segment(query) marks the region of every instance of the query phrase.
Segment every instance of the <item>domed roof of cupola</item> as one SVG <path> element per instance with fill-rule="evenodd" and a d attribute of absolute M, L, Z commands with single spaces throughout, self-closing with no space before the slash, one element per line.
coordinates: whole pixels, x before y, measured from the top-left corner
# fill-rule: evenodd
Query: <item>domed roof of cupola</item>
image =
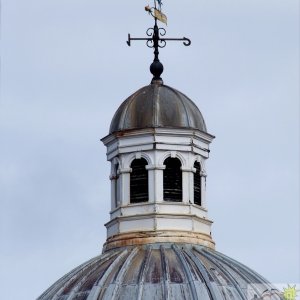
<path fill-rule="evenodd" d="M 185 95 L 177 90 L 164 84 L 160 81 L 153 82 L 153 83 L 142 88 L 126 99 L 120 106 L 113 117 L 110 127 L 110 133 L 132 129 L 155 128 L 161 127 L 168 128 L 173 128 L 196 129 L 205 132 L 207 132 L 206 124 L 202 115 L 196 104 Z"/>

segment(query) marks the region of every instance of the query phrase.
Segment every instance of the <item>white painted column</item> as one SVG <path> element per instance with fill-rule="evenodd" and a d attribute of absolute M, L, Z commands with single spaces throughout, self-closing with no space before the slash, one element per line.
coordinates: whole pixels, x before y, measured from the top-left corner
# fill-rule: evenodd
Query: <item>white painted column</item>
<path fill-rule="evenodd" d="M 109 179 L 110 179 L 111 183 L 111 210 L 114 210 L 116 207 L 116 201 L 117 195 L 115 193 L 116 187 L 115 189 L 116 183 L 116 177 L 112 175 Z"/>
<path fill-rule="evenodd" d="M 182 174 L 182 202 L 188 204 L 190 199 L 190 173 L 192 173 L 192 170 L 187 168 L 181 168 Z"/>
<path fill-rule="evenodd" d="M 163 165 L 161 166 L 156 166 L 155 173 L 155 202 L 162 202 L 164 201 L 163 196 L 163 169 L 164 171 L 166 167 Z"/>
<path fill-rule="evenodd" d="M 149 201 L 150 203 L 154 203 L 155 201 L 155 166 L 151 165 L 147 165 L 146 168 L 147 171 L 148 169 L 148 187 Z"/>
<path fill-rule="evenodd" d="M 113 210 L 120 206 L 120 199 L 119 183 L 119 179 L 118 181 L 119 175 L 119 164 L 117 160 L 113 159 L 111 163 L 111 174 L 109 178 L 111 181 L 111 210 Z"/>
<path fill-rule="evenodd" d="M 120 191 L 120 177 L 119 170 L 116 176 L 114 181 L 115 185 L 114 184 L 115 189 L 114 190 L 115 198 L 115 202 L 116 208 L 120 206 L 121 206 Z"/>
<path fill-rule="evenodd" d="M 163 170 L 167 167 L 163 166 L 148 165 L 146 168 L 148 170 L 149 194 L 149 202 L 163 202 Z"/>
<path fill-rule="evenodd" d="M 207 175 L 205 171 L 201 171 L 200 173 L 201 179 L 201 206 L 206 209 L 207 208 L 206 205 L 206 179 Z"/>
<path fill-rule="evenodd" d="M 189 191 L 190 199 L 190 203 L 194 204 L 194 175 L 196 171 L 195 167 L 194 169 L 193 167 L 192 170 L 189 174 Z"/>
<path fill-rule="evenodd" d="M 125 169 L 120 169 L 120 176 L 119 180 L 120 180 L 119 184 L 120 196 L 121 205 L 124 206 L 128 206 L 126 205 L 130 204 L 130 174 L 132 170 L 131 168 L 127 168 Z"/>

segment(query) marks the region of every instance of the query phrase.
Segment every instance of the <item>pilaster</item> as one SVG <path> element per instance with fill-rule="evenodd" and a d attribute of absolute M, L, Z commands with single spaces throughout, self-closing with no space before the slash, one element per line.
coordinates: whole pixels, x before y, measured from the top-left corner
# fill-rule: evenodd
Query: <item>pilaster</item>
<path fill-rule="evenodd" d="M 206 209 L 207 208 L 206 199 L 206 181 L 207 175 L 205 171 L 201 171 L 200 175 L 201 177 L 201 206 Z"/>
<path fill-rule="evenodd" d="M 120 169 L 120 184 L 119 188 L 120 192 L 120 201 L 122 206 L 125 206 L 130 204 L 130 172 L 133 170 L 130 168 L 129 168 Z"/>

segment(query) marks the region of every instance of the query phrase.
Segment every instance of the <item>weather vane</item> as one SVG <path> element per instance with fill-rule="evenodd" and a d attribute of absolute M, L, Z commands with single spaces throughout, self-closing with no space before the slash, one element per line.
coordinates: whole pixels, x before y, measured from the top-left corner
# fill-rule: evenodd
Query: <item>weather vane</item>
<path fill-rule="evenodd" d="M 162 4 L 163 4 L 161 0 L 154 0 L 154 6 L 150 7 L 149 5 L 145 7 L 145 10 L 154 18 L 155 22 L 154 27 L 147 30 L 146 33 L 148 37 L 144 38 L 132 38 L 129 33 L 127 42 L 128 46 L 131 46 L 131 41 L 136 40 L 141 40 L 146 41 L 146 45 L 150 48 L 154 48 L 154 59 L 150 67 L 150 71 L 153 75 L 152 82 L 157 81 L 161 81 L 162 80 L 160 76 L 163 72 L 163 66 L 159 59 L 159 48 L 165 48 L 167 41 L 182 41 L 185 46 L 191 46 L 191 40 L 185 37 L 181 38 L 165 38 L 166 32 L 165 28 L 159 28 L 157 24 L 157 20 L 167 25 L 167 17 L 162 11 Z"/>

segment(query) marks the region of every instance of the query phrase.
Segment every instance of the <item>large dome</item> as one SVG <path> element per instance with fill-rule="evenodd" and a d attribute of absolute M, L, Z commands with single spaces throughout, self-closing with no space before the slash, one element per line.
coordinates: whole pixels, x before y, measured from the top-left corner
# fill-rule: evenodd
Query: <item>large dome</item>
<path fill-rule="evenodd" d="M 43 294 L 37 300 L 47 300 L 51 299 L 62 300 L 95 300 L 99 299 L 116 300 L 151 299 L 156 300 L 173 299 L 214 300 L 237 299 L 241 300 L 252 299 L 263 299 L 260 297 L 272 295 L 271 300 L 281 299 L 271 285 L 258 274 L 242 264 L 224 255 L 209 248 L 187 244 L 177 244 L 157 243 L 140 246 L 125 247 L 109 251 L 89 261 L 70 272 L 58 281 Z"/>
<path fill-rule="evenodd" d="M 124 101 L 115 113 L 110 126 L 110 133 L 132 129 L 153 128 L 161 127 L 168 128 L 184 128 L 197 129 L 201 131 L 207 132 L 206 126 L 202 115 L 197 106 L 186 96 L 175 89 L 158 82 L 155 82 L 140 89 Z"/>

